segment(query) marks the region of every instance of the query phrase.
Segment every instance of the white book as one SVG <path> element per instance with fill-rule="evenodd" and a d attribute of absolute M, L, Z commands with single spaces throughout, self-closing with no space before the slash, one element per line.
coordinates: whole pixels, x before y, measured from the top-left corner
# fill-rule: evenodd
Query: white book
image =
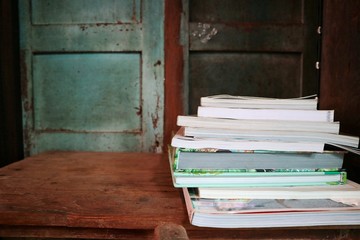
<path fill-rule="evenodd" d="M 244 198 L 257 199 L 323 199 L 350 200 L 355 198 L 360 200 L 360 185 L 348 179 L 347 184 L 339 185 L 311 186 L 303 186 L 281 187 L 250 187 L 224 188 L 226 187 L 218 188 L 206 188 L 202 187 L 196 189 L 199 197 L 202 198 L 219 199 L 223 198 L 228 199 Z"/>
<path fill-rule="evenodd" d="M 239 119 L 269 120 L 274 120 L 297 121 L 307 121 L 330 122 L 334 122 L 334 110 L 304 110 L 282 109 L 259 109 L 237 108 L 213 107 L 209 107 L 199 106 L 198 109 L 197 116 L 202 117 L 222 118 Z"/>
<path fill-rule="evenodd" d="M 200 149 L 201 148 L 213 148 L 227 150 L 237 150 L 241 151 L 252 150 L 282 151 L 290 151 L 313 152 L 324 152 L 324 142 L 319 142 L 295 141 L 289 142 L 269 140 L 247 140 L 228 138 L 196 138 L 192 137 L 184 136 L 183 132 L 183 128 L 180 128 L 178 132 L 174 135 L 171 141 L 171 147 Z"/>
<path fill-rule="evenodd" d="M 345 202 L 328 199 L 313 199 L 309 200 L 295 199 L 209 199 L 198 198 L 188 188 L 183 188 L 183 192 L 188 214 L 189 220 L 192 225 L 203 227 L 230 228 L 252 228 L 297 227 L 320 226 L 360 225 L 360 216 L 359 199 L 356 199 L 352 202 Z"/>
<path fill-rule="evenodd" d="M 291 142 L 269 141 L 244 140 L 228 139 L 217 139 L 195 138 L 183 136 L 176 135 L 172 138 L 171 145 L 173 147 L 198 149 L 203 148 L 211 148 L 227 150 L 235 150 L 242 151 L 251 150 L 256 151 L 256 150 L 279 151 L 290 151 L 313 152 L 323 152 L 325 144 L 320 142 Z"/>
<path fill-rule="evenodd" d="M 325 122 L 303 121 L 294 121 L 272 120 L 252 120 L 232 119 L 210 118 L 206 117 L 188 116 L 183 116 L 179 115 L 177 118 L 177 126 L 194 127 L 198 127 L 215 128 L 237 130 L 256 130 L 279 131 L 297 131 L 318 132 L 322 132 L 338 134 L 340 127 L 340 122 Z"/>
<path fill-rule="evenodd" d="M 281 141 L 300 142 L 304 141 L 315 142 L 323 142 L 331 145 L 336 144 L 348 146 L 355 148 L 359 148 L 359 137 L 342 134 L 337 134 L 317 132 L 293 131 L 273 131 L 251 130 L 246 130 L 238 129 L 240 130 L 225 129 L 215 128 L 193 127 L 184 127 L 184 136 L 191 136 L 197 138 L 230 138 L 247 140 L 272 141 Z"/>
<path fill-rule="evenodd" d="M 222 95 L 216 95 L 212 96 L 201 97 L 200 102 L 200 106 L 219 107 L 224 107 L 247 108 L 263 108 L 271 109 L 269 108 L 278 109 L 299 109 L 316 110 L 318 101 L 316 95 L 313 95 L 305 97 L 284 99 L 275 98 L 257 97 L 242 96 Z"/>

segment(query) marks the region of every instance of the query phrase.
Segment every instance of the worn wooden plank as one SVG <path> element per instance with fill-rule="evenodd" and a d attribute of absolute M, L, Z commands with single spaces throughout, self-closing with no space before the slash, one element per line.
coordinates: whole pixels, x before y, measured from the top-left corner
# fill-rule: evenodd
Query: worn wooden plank
<path fill-rule="evenodd" d="M 48 153 L 10 165 L 1 170 L 0 177 L 0 225 L 6 225 L 43 226 L 104 228 L 153 229 L 163 221 L 175 222 L 182 225 L 187 219 L 184 214 L 185 210 L 178 190 L 171 187 L 171 177 L 165 155 L 125 153 L 124 154 L 114 153 L 105 154 L 99 153 Z"/>
<path fill-rule="evenodd" d="M 354 226 L 298 228 L 252 229 L 219 229 L 194 227 L 189 224 L 188 218 L 181 190 L 173 187 L 166 154 L 93 152 L 49 152 L 33 156 L 0 169 L 0 236 L 9 237 L 28 237 L 106 239 L 154 239 L 154 229 L 166 225 L 180 225 L 185 228 L 189 239 L 262 239 L 266 238 L 279 239 L 289 238 L 294 239 L 337 239 L 341 237 L 349 239 L 356 239 L 360 231 L 359 226 Z M 155 236 L 159 236 L 159 232 L 155 232 Z"/>
<path fill-rule="evenodd" d="M 5 237 L 16 237 L 16 239 L 24 238 L 47 239 L 55 238 L 64 239 L 111 239 L 126 240 L 131 239 L 154 240 L 154 230 L 145 230 L 123 229 L 92 228 L 86 228 L 64 227 L 53 227 L 21 226 L 0 226 L 0 236 Z"/>

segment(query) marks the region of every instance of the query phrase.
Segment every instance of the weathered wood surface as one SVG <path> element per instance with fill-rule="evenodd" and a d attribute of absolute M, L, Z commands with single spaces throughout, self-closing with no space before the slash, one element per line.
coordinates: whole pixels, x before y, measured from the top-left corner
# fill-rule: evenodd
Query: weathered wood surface
<path fill-rule="evenodd" d="M 64 152 L 49 152 L 24 159 L 0 169 L 0 236 L 7 237 L 27 237 L 64 238 L 151 239 L 162 236 L 160 227 L 168 224 L 181 225 L 186 229 L 189 239 L 263 239 L 269 237 L 273 239 L 282 239 L 286 238 L 297 239 L 338 239 L 345 236 L 349 239 L 355 239 L 360 230 L 345 226 L 338 228 L 308 228 L 260 229 L 256 230 L 250 229 L 215 229 L 194 227 L 189 224 L 181 190 L 175 189 L 172 185 L 168 162 L 166 154 L 136 153 L 122 153 Z"/>
<path fill-rule="evenodd" d="M 25 156 L 30 156 L 42 152 L 55 150 L 72 151 L 118 151 L 159 152 L 163 145 L 164 85 L 164 4 L 162 0 L 147 1 L 135 0 L 114 0 L 92 1 L 85 0 L 69 1 L 19 0 L 19 25 L 21 76 L 21 88 Z"/>
<path fill-rule="evenodd" d="M 1 169 L 0 176 L 0 235 L 9 236 L 18 236 L 37 235 L 50 237 L 53 230 L 56 235 L 69 237 L 74 234 L 83 238 L 89 236 L 84 233 L 84 227 L 88 230 L 90 236 L 111 238 L 111 236 L 128 236 L 124 233 L 141 234 L 152 234 L 156 226 L 164 222 L 174 222 L 178 224 L 184 224 L 187 220 L 185 210 L 179 190 L 171 187 L 171 178 L 168 163 L 164 155 L 151 154 L 113 153 L 80 153 L 74 152 L 68 153 L 52 152 L 28 158 Z M 128 229 L 120 234 L 116 229 Z M 97 235 L 93 232 L 98 228 Z"/>
<path fill-rule="evenodd" d="M 184 210 L 180 196 L 175 188 L 170 188 L 171 181 L 169 167 L 165 166 L 162 155 L 149 154 L 83 153 L 64 153 L 54 152 L 32 157 L 6 167 L 0 173 L 1 198 L 0 203 L 0 223 L 11 225 L 65 226 L 78 227 L 103 228 L 147 229 L 154 229 L 160 222 L 173 221 L 179 223 L 185 223 Z"/>
<path fill-rule="evenodd" d="M 360 1 L 354 0 L 346 1 L 346 5 L 342 0 L 325 0 L 324 5 L 323 42 L 321 62 L 321 75 L 319 99 L 319 109 L 335 109 L 335 120 L 341 122 L 341 132 L 356 136 L 360 136 L 360 67 L 359 69 L 360 61 Z M 346 154 L 345 159 L 344 166 L 347 170 L 349 178 L 360 183 L 360 156 L 353 154 Z"/>

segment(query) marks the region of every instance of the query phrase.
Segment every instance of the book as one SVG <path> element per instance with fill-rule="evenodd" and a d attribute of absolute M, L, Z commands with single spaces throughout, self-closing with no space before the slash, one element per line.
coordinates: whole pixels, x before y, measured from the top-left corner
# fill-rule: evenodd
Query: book
<path fill-rule="evenodd" d="M 325 143 L 321 142 L 299 141 L 287 141 L 269 140 L 265 139 L 261 140 L 254 139 L 250 140 L 237 138 L 216 138 L 190 137 L 184 135 L 185 128 L 181 127 L 171 140 L 171 146 L 179 148 L 187 148 L 198 149 L 211 148 L 227 150 L 234 150 L 243 151 L 256 150 L 279 151 L 290 151 L 313 152 L 323 152 L 324 150 Z"/>
<path fill-rule="evenodd" d="M 321 153 L 313 152 L 301 152 L 267 151 L 241 151 L 217 149 L 209 149 L 175 148 L 175 165 L 176 169 L 319 169 L 317 168 L 329 169 L 342 168 L 345 151 L 325 151 Z"/>
<path fill-rule="evenodd" d="M 318 132 L 292 131 L 270 131 L 239 129 L 241 130 L 225 129 L 215 128 L 193 127 L 184 127 L 184 131 L 183 135 L 191 137 L 200 138 L 229 138 L 249 140 L 269 140 L 278 141 L 301 142 L 307 141 L 310 142 L 320 142 L 325 143 L 331 145 L 336 144 L 348 146 L 356 148 L 360 147 L 359 146 L 359 137 L 343 134 L 335 134 Z"/>
<path fill-rule="evenodd" d="M 265 120 L 231 119 L 213 118 L 193 116 L 185 116 L 179 115 L 177 118 L 177 126 L 194 127 L 198 127 L 215 128 L 235 130 L 256 130 L 279 131 L 297 131 L 318 132 L 331 133 L 335 134 L 339 134 L 339 129 L 340 125 L 339 122 L 327 122 L 305 121 L 296 121 L 274 120 Z"/>
<path fill-rule="evenodd" d="M 280 99 L 276 98 L 259 97 L 241 96 L 236 96 L 228 95 L 222 94 L 224 95 L 218 95 L 202 97 L 200 99 L 200 106 L 219 107 L 224 107 L 247 108 L 251 108 L 274 109 L 292 109 L 313 110 L 317 109 L 318 99 L 315 95 L 297 98 Z"/>
<path fill-rule="evenodd" d="M 303 186 L 281 187 L 249 187 L 227 188 L 205 188 L 201 187 L 196 189 L 197 193 L 200 198 L 205 198 L 216 199 L 220 198 L 231 199 L 241 198 L 258 199 L 351 199 L 355 198 L 360 199 L 360 185 L 357 183 L 347 179 L 347 184 L 337 185 L 315 186 Z"/>
<path fill-rule="evenodd" d="M 169 152 L 169 160 L 172 179 L 174 187 L 183 188 L 184 196 L 190 221 L 193 225 L 207 227 L 234 228 L 252 228 L 275 227 L 351 225 L 360 224 L 360 189 L 358 184 L 347 179 L 346 171 L 342 169 L 344 154 L 348 151 L 360 154 L 358 137 L 340 134 L 340 123 L 334 120 L 334 110 L 317 110 L 317 97 L 313 96 L 293 99 L 281 99 L 241 96 L 217 95 L 201 98 L 197 116 L 178 116 L 177 123 L 180 128 L 171 141 Z"/>
<path fill-rule="evenodd" d="M 307 121 L 330 122 L 334 122 L 334 110 L 305 110 L 283 109 L 259 109 L 239 108 L 217 107 L 212 107 L 198 106 L 197 115 L 199 117 L 223 118 L 236 119 L 243 119 L 266 120 L 274 120 L 297 121 Z"/>
<path fill-rule="evenodd" d="M 343 184 L 346 183 L 346 171 L 312 171 L 308 172 L 298 171 L 288 171 L 260 172 L 252 171 L 244 172 L 241 170 L 237 172 L 235 171 L 230 172 L 220 171 L 207 171 L 202 171 L 192 172 L 182 171 L 184 172 L 176 171 L 174 173 L 174 187 L 237 187 L 246 186 L 250 187 L 261 186 L 308 186 L 331 185 Z"/>
<path fill-rule="evenodd" d="M 264 171 L 264 169 L 193 169 L 176 169 L 175 156 L 174 152 L 172 149 L 169 153 L 169 158 L 170 168 L 174 187 L 232 187 L 255 186 L 302 186 L 325 185 L 331 184 L 332 185 L 342 184 L 346 183 L 347 177 L 346 172 L 342 169 L 306 169 L 302 170 L 296 169 L 268 169 Z"/>
<path fill-rule="evenodd" d="M 359 198 L 345 201 L 328 199 L 222 199 L 209 199 L 199 198 L 191 189 L 183 188 L 183 192 L 189 218 L 191 224 L 195 226 L 217 228 L 248 228 L 291 227 L 314 226 L 351 225 L 356 225 L 360 224 L 360 202 Z"/>

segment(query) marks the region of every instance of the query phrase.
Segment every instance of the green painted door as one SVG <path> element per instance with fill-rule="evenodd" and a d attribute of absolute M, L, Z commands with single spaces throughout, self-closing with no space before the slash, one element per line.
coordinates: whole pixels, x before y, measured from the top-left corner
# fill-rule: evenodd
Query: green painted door
<path fill-rule="evenodd" d="M 164 61 L 163 36 L 163 1 L 158 0 L 19 0 L 20 22 L 20 35 L 24 139 L 26 156 L 49 150 L 112 151 L 161 151 L 163 140 L 163 120 L 164 78 L 163 65 Z"/>
<path fill-rule="evenodd" d="M 321 11 L 321 0 L 315 0 L 183 0 L 184 14 L 183 25 L 183 37 L 185 49 L 185 93 L 190 113 L 195 113 L 201 96 L 220 94 L 246 95 L 276 97 L 294 97 L 318 93 L 319 72 L 317 65 L 319 58 L 320 31 Z"/>

